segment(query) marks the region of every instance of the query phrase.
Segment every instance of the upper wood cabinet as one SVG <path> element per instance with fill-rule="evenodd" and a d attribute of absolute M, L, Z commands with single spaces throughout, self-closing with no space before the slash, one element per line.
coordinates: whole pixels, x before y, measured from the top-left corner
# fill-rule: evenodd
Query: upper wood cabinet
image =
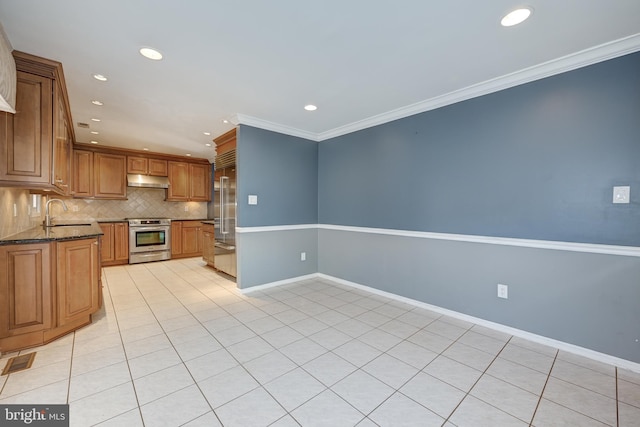
<path fill-rule="evenodd" d="M 172 162 L 170 161 L 168 165 L 169 169 L 169 179 L 170 185 L 167 191 L 167 201 L 200 201 L 202 202 L 211 200 L 211 168 L 209 164 L 204 164 L 181 162 Z"/>
<path fill-rule="evenodd" d="M 236 149 L 237 143 L 237 132 L 236 128 L 235 128 L 214 139 L 214 143 L 216 144 L 216 151 L 217 155 L 220 155 Z"/>
<path fill-rule="evenodd" d="M 94 197 L 106 199 L 126 199 L 126 158 L 124 155 L 100 153 L 96 152 L 94 155 Z"/>
<path fill-rule="evenodd" d="M 73 196 L 77 198 L 122 199 L 126 199 L 126 155 L 114 154 L 75 149 L 73 157 Z"/>
<path fill-rule="evenodd" d="M 157 176 L 168 176 L 168 164 L 167 160 L 157 159 L 138 156 L 127 156 L 127 173 Z"/>
<path fill-rule="evenodd" d="M 17 73 L 16 104 L 16 114 L 0 113 L 0 185 L 52 190 L 58 194 L 69 195 L 71 188 L 71 146 L 74 136 L 63 73 L 61 63 L 14 51 Z"/>

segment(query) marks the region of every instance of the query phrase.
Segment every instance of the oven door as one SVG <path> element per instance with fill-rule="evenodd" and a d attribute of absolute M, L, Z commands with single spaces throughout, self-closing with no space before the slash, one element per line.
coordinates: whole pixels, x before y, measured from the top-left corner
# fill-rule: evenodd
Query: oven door
<path fill-rule="evenodd" d="M 170 250 L 170 226 L 134 226 L 129 229 L 130 238 L 129 243 L 130 253 L 135 253 Z"/>

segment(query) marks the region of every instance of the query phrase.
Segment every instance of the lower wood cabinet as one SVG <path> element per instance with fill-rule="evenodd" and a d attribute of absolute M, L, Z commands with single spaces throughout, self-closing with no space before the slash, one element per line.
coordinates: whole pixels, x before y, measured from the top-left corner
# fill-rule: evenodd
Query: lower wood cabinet
<path fill-rule="evenodd" d="M 101 289 L 100 278 L 99 239 L 96 237 L 83 239 L 46 243 L 7 245 L 0 246 L 0 352 L 13 351 L 44 344 L 91 322 L 91 315 L 99 309 Z"/>
<path fill-rule="evenodd" d="M 89 323 L 91 319 L 90 315 L 99 309 L 99 278 L 100 274 L 99 245 L 97 238 L 66 241 L 57 243 L 57 312 L 57 326 L 62 326 L 70 324 Z"/>
<path fill-rule="evenodd" d="M 52 328 L 53 319 L 52 310 L 52 291 L 50 243 L 43 244 L 32 244 L 0 246 L 0 351 L 4 352 L 9 350 L 37 345 L 43 343 L 43 331 Z"/>
<path fill-rule="evenodd" d="M 181 258 L 202 256 L 202 221 L 188 220 L 183 221 L 177 220 L 173 220 L 171 223 L 171 254 L 172 258 Z"/>
<path fill-rule="evenodd" d="M 215 253 L 215 231 L 214 224 L 202 223 L 202 256 L 204 261 L 211 267 L 215 267 L 215 261 L 214 263 Z"/>
<path fill-rule="evenodd" d="M 102 266 L 106 266 L 128 264 L 129 258 L 129 231 L 127 222 L 112 222 L 108 223 L 101 223 L 99 224 L 104 234 L 102 238 L 101 257 Z"/>

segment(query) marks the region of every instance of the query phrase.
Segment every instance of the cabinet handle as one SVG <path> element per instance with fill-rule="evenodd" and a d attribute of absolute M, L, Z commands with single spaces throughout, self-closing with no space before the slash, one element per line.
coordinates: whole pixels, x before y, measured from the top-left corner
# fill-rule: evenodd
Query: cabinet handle
<path fill-rule="evenodd" d="M 97 246 L 98 245 L 98 241 L 96 241 L 94 242 L 92 243 Z"/>

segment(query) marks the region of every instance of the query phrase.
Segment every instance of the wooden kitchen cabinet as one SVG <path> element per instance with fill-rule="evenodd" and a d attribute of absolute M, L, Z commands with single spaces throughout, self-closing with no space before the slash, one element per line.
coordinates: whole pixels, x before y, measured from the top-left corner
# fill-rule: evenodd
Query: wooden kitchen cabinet
<path fill-rule="evenodd" d="M 189 201 L 189 164 L 185 162 L 176 162 L 170 161 L 168 164 L 168 176 L 170 184 L 167 190 L 167 201 Z"/>
<path fill-rule="evenodd" d="M 127 222 L 111 222 L 109 223 L 101 223 L 99 224 L 103 232 L 101 251 L 101 261 L 103 266 L 128 264 L 129 256 L 129 231 Z"/>
<path fill-rule="evenodd" d="M 44 331 L 52 327 L 52 294 L 50 254 L 50 243 L 42 244 L 25 244 L 0 246 L 0 352 L 42 344 L 44 340 Z"/>
<path fill-rule="evenodd" d="M 211 166 L 208 164 L 202 164 L 182 162 L 172 162 L 170 161 L 168 165 L 169 171 L 169 179 L 170 185 L 167 191 L 167 201 L 211 201 L 211 196 L 210 192 L 211 184 Z"/>
<path fill-rule="evenodd" d="M 71 326 L 75 327 L 91 321 L 91 315 L 99 308 L 99 296 L 100 288 L 99 283 L 100 267 L 98 238 L 85 239 L 57 242 L 57 263 L 57 328 Z"/>
<path fill-rule="evenodd" d="M 73 189 L 72 193 L 74 197 L 79 198 L 114 199 L 126 199 L 126 155 L 97 152 L 75 149 L 73 155 Z"/>
<path fill-rule="evenodd" d="M 173 220 L 171 223 L 171 252 L 172 258 L 181 258 L 202 256 L 202 225 L 201 221 L 191 220 Z"/>
<path fill-rule="evenodd" d="M 16 102 L 16 114 L 0 113 L 0 186 L 16 186 L 34 189 L 50 190 L 63 195 L 69 195 L 71 188 L 71 145 L 74 138 L 70 112 L 61 63 L 14 51 L 17 73 Z"/>
<path fill-rule="evenodd" d="M 190 192 L 189 200 L 194 201 L 206 202 L 211 201 L 211 166 L 207 164 L 206 165 L 200 164 L 189 164 Z"/>
<path fill-rule="evenodd" d="M 202 256 L 204 261 L 211 267 L 215 267 L 215 229 L 213 224 L 203 223 L 202 226 Z"/>
<path fill-rule="evenodd" d="M 126 156 L 117 154 L 111 154 L 96 152 L 94 154 L 94 197 L 104 199 L 126 199 Z"/>
<path fill-rule="evenodd" d="M 114 223 L 114 234 L 115 260 L 119 263 L 127 264 L 129 256 L 129 224 L 126 222 L 120 222 L 118 223 Z"/>
<path fill-rule="evenodd" d="M 138 156 L 127 156 L 127 173 L 157 176 L 168 176 L 168 164 L 167 160 L 157 159 Z"/>

